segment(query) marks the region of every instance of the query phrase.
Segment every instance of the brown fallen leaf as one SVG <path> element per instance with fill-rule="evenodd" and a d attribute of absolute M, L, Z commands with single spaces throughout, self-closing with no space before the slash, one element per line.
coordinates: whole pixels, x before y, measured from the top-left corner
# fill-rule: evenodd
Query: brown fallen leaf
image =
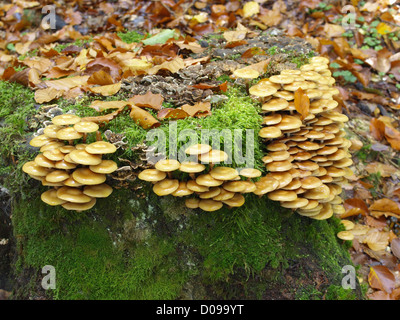
<path fill-rule="evenodd" d="M 390 245 L 392 253 L 399 259 L 400 259 L 400 238 L 396 238 L 392 240 Z"/>
<path fill-rule="evenodd" d="M 35 95 L 34 97 L 36 102 L 40 104 L 47 102 L 49 102 L 62 96 L 64 92 L 53 88 L 46 88 L 44 89 L 39 89 L 35 91 Z"/>
<path fill-rule="evenodd" d="M 387 267 L 378 265 L 370 268 L 370 272 L 368 276 L 368 281 L 371 287 L 377 289 L 381 290 L 389 294 L 392 292 L 395 287 L 395 278 L 393 274 Z"/>
<path fill-rule="evenodd" d="M 90 92 L 100 94 L 103 96 L 111 96 L 115 94 L 120 90 L 122 82 L 117 82 L 117 83 L 106 85 L 91 87 L 88 88 Z"/>
<path fill-rule="evenodd" d="M 134 104 L 139 107 L 143 107 L 150 108 L 156 110 L 161 110 L 164 99 L 161 94 L 153 94 L 150 90 L 143 95 L 136 95 L 130 98 L 128 101 Z"/>
<path fill-rule="evenodd" d="M 194 117 L 198 115 L 198 114 L 209 113 L 211 108 L 211 106 L 210 102 L 198 102 L 193 105 L 186 104 L 181 107 L 189 116 Z"/>
<path fill-rule="evenodd" d="M 166 61 L 158 65 L 156 65 L 149 69 L 147 71 L 148 74 L 153 75 L 157 73 L 160 70 L 164 69 L 170 71 L 171 73 L 175 73 L 185 67 L 185 64 L 183 59 L 179 57 L 177 57 L 170 61 Z"/>
<path fill-rule="evenodd" d="M 400 215 L 400 208 L 398 204 L 394 201 L 390 199 L 384 198 L 382 199 L 377 200 L 368 208 L 372 211 L 381 211 L 392 212 L 396 214 Z"/>
<path fill-rule="evenodd" d="M 396 150 L 400 150 L 400 132 L 394 128 L 392 128 L 389 126 L 385 126 L 385 130 L 384 132 L 386 140 L 388 141 L 392 148 Z"/>
<path fill-rule="evenodd" d="M 110 122 L 112 120 L 121 113 L 124 109 L 123 107 L 109 114 L 100 116 L 86 117 L 82 118 L 81 121 L 89 121 L 97 123 L 97 124 L 106 123 Z"/>
<path fill-rule="evenodd" d="M 309 113 L 310 102 L 309 98 L 305 92 L 300 87 L 295 91 L 294 98 L 294 104 L 296 109 L 301 115 L 301 120 L 305 120 L 304 119 Z"/>
<path fill-rule="evenodd" d="M 125 107 L 126 105 L 130 105 L 130 102 L 124 101 L 108 101 L 94 100 L 89 106 L 89 107 L 94 109 L 99 112 L 110 109 L 119 109 Z"/>
<path fill-rule="evenodd" d="M 114 83 L 114 79 L 112 78 L 110 74 L 103 69 L 100 70 L 95 72 L 88 78 L 87 83 L 90 84 L 99 85 L 103 86 L 106 85 L 110 85 Z"/>
<path fill-rule="evenodd" d="M 176 109 L 172 108 L 167 108 L 160 110 L 157 114 L 157 118 L 160 119 L 183 119 L 191 116 L 188 113 L 181 109 L 177 108 Z"/>
<path fill-rule="evenodd" d="M 363 242 L 367 244 L 369 248 L 375 251 L 381 251 L 385 250 L 389 243 L 389 232 L 379 231 L 376 229 L 371 229 L 366 235 L 364 239 L 363 238 Z"/>
<path fill-rule="evenodd" d="M 130 116 L 134 121 L 134 122 L 140 126 L 144 129 L 150 129 L 158 127 L 162 124 L 156 119 L 147 111 L 136 106 L 132 105 L 131 107 Z"/>

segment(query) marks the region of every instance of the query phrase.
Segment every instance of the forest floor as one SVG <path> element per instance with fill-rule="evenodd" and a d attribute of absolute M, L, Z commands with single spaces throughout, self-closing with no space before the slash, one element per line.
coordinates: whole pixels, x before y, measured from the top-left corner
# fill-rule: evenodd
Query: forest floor
<path fill-rule="evenodd" d="M 221 94 L 233 80 L 229 76 L 235 69 L 269 60 L 268 73 L 302 65 L 314 54 L 329 57 L 330 69 L 340 92 L 335 98 L 341 110 L 350 119 L 345 125 L 347 137 L 352 143 L 350 150 L 353 157 L 352 176 L 344 187 L 344 204 L 346 211 L 341 217 L 350 227 L 354 237 L 350 251 L 353 262 L 358 266 L 359 282 L 369 284 L 368 299 L 400 300 L 400 4 L 394 0 L 364 1 L 321 1 L 312 0 L 244 1 L 170 0 L 148 1 L 127 0 L 103 1 L 90 0 L 72 1 L 33 1 L 15 0 L 10 3 L 0 1 L 0 76 L 3 81 L 17 82 L 32 89 L 37 105 L 46 104 L 42 114 L 56 112 L 57 99 L 76 100 L 74 106 L 88 105 L 87 96 L 92 96 L 90 111 L 85 111 L 84 115 L 96 115 L 97 111 L 107 109 L 105 101 L 121 101 L 126 98 L 135 99 L 135 103 L 145 103 L 156 122 L 169 117 L 171 109 L 186 106 L 186 115 L 173 114 L 177 117 L 206 115 L 210 112 L 209 103 L 224 99 Z M 149 67 L 143 60 L 134 58 L 138 50 L 143 57 L 151 58 L 157 65 Z M 135 130 L 127 139 L 136 139 L 145 132 Z M 123 138 L 115 134 L 109 138 L 124 144 Z M 6 235 L 0 242 L 0 250 L 7 245 Z M 93 106 L 93 97 L 99 97 L 104 100 Z M 122 174 L 121 183 L 130 178 Z M 0 290 L 0 299 L 8 293 Z M 170 111 L 159 114 L 161 107 Z M 48 11 L 41 11 L 46 4 Z M 132 77 L 139 74 L 146 77 Z"/>

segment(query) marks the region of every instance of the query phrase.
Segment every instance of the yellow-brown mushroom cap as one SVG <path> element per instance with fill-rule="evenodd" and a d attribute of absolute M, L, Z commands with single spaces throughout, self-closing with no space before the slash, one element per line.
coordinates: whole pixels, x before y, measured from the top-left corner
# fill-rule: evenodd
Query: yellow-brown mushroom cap
<path fill-rule="evenodd" d="M 197 177 L 195 181 L 196 181 L 197 184 L 200 185 L 208 187 L 213 187 L 221 185 L 224 181 L 213 178 L 210 174 L 202 174 Z"/>
<path fill-rule="evenodd" d="M 155 168 L 160 171 L 167 172 L 169 172 L 177 170 L 180 168 L 180 162 L 174 159 L 162 159 L 164 160 L 160 160 L 155 164 Z"/>
<path fill-rule="evenodd" d="M 67 127 L 57 131 L 56 135 L 57 137 L 57 139 L 64 140 L 71 140 L 80 139 L 83 135 L 75 130 L 73 127 Z"/>
<path fill-rule="evenodd" d="M 88 121 L 81 121 L 77 123 L 72 127 L 78 132 L 81 133 L 89 133 L 97 131 L 99 128 L 98 124 L 94 123 L 96 122 Z"/>
<path fill-rule="evenodd" d="M 46 181 L 54 183 L 61 182 L 69 178 L 70 176 L 66 171 L 62 170 L 55 170 L 47 174 L 45 179 Z"/>
<path fill-rule="evenodd" d="M 105 141 L 97 141 L 90 144 L 85 147 L 85 151 L 92 154 L 106 154 L 113 153 L 117 150 L 116 149 L 115 145 Z"/>
<path fill-rule="evenodd" d="M 62 114 L 64 115 L 59 115 L 54 117 L 52 120 L 52 122 L 53 124 L 58 126 L 73 125 L 81 121 L 81 118 L 78 116 L 71 114 Z"/>
<path fill-rule="evenodd" d="M 188 208 L 195 209 L 199 207 L 199 205 L 200 199 L 196 198 L 189 198 L 185 200 L 185 206 Z"/>
<path fill-rule="evenodd" d="M 105 198 L 109 196 L 113 191 L 113 188 L 107 184 L 106 183 L 102 183 L 104 184 L 85 186 L 82 192 L 86 195 L 96 198 Z"/>
<path fill-rule="evenodd" d="M 195 162 L 191 161 L 181 162 L 179 169 L 180 171 L 188 173 L 197 173 L 201 172 L 205 170 L 205 165 Z"/>
<path fill-rule="evenodd" d="M 45 151 L 41 154 L 43 154 L 43 156 L 52 161 L 58 161 L 63 160 L 65 155 L 58 149 L 53 149 Z"/>
<path fill-rule="evenodd" d="M 229 181 L 231 182 L 226 182 L 221 186 L 226 190 L 232 192 L 241 192 L 245 190 L 247 186 L 248 185 L 244 182 L 246 181 Z"/>
<path fill-rule="evenodd" d="M 164 172 L 160 171 L 156 169 L 145 169 L 139 173 L 138 178 L 142 180 L 147 181 L 155 182 L 160 181 L 165 179 L 167 174 Z"/>
<path fill-rule="evenodd" d="M 165 179 L 161 181 L 160 181 L 155 184 L 154 183 L 153 189 L 154 193 L 155 193 L 159 196 L 163 196 L 171 194 L 178 189 L 179 185 L 179 180 L 175 179 Z"/>
<path fill-rule="evenodd" d="M 84 150 L 74 150 L 68 154 L 70 159 L 75 163 L 85 165 L 99 165 L 102 161 L 101 155 L 91 154 L 87 152 Z"/>
<path fill-rule="evenodd" d="M 277 127 L 273 126 L 268 126 L 261 129 L 260 130 L 258 135 L 262 138 L 269 139 L 273 139 L 278 138 L 282 135 L 282 131 Z"/>
<path fill-rule="evenodd" d="M 243 195 L 239 193 L 236 193 L 233 197 L 227 200 L 223 200 L 222 202 L 227 205 L 231 207 L 238 207 L 242 206 L 245 202 L 245 199 Z"/>
<path fill-rule="evenodd" d="M 199 197 L 202 199 L 208 199 L 213 198 L 219 195 L 223 189 L 219 187 L 211 187 L 208 191 L 200 194 Z"/>
<path fill-rule="evenodd" d="M 214 179 L 221 180 L 232 180 L 238 177 L 239 175 L 238 171 L 236 169 L 229 167 L 214 167 L 209 173 Z"/>
<path fill-rule="evenodd" d="M 89 166 L 90 170 L 97 173 L 108 174 L 109 174 L 117 170 L 118 168 L 117 164 L 115 161 L 111 160 L 103 160 L 97 165 L 91 165 Z"/>
<path fill-rule="evenodd" d="M 201 154 L 199 156 L 199 160 L 203 163 L 219 163 L 228 160 L 228 154 L 221 150 L 217 150 L 213 149 L 207 153 Z"/>
<path fill-rule="evenodd" d="M 83 193 L 82 189 L 71 187 L 65 186 L 60 188 L 57 191 L 57 197 L 61 199 L 69 202 L 78 203 L 86 203 L 90 201 L 93 198 Z"/>
<path fill-rule="evenodd" d="M 63 128 L 62 126 L 58 126 L 53 124 L 51 125 L 49 125 L 44 128 L 43 133 L 48 137 L 53 138 L 57 138 L 57 135 L 56 135 L 59 130 Z"/>
<path fill-rule="evenodd" d="M 67 202 L 63 204 L 62 205 L 63 208 L 67 210 L 79 211 L 77 212 L 88 210 L 92 208 L 96 203 L 96 198 L 92 198 L 91 201 L 84 203 L 79 203 Z"/>
<path fill-rule="evenodd" d="M 268 194 L 268 198 L 275 201 L 293 201 L 297 199 L 297 195 L 296 192 L 292 191 L 282 190 L 276 190 L 269 193 Z"/>
<path fill-rule="evenodd" d="M 84 167 L 86 168 L 79 168 L 75 170 L 72 174 L 72 176 L 74 180 L 85 185 L 94 185 L 104 183 L 106 179 L 106 175 L 93 172 L 88 168 Z"/>
<path fill-rule="evenodd" d="M 247 68 L 242 68 L 234 71 L 233 74 L 236 78 L 250 79 L 254 79 L 260 76 L 260 73 L 257 71 L 253 69 Z"/>
<path fill-rule="evenodd" d="M 284 110 L 289 106 L 289 102 L 286 100 L 282 98 L 275 98 L 273 99 L 272 99 L 262 105 L 262 110 L 272 112 L 277 111 Z"/>
<path fill-rule="evenodd" d="M 30 140 L 29 144 L 34 147 L 41 147 L 51 142 L 55 142 L 57 141 L 53 138 L 51 138 L 43 134 L 44 135 L 41 135 L 37 136 Z"/>
<path fill-rule="evenodd" d="M 352 241 L 354 238 L 354 234 L 352 232 L 348 231 L 341 231 L 337 233 L 337 237 L 342 240 L 348 241 Z"/>
<path fill-rule="evenodd" d="M 203 199 L 199 201 L 199 208 L 203 210 L 204 211 L 215 211 L 221 209 L 223 205 L 223 203 L 219 201 L 217 201 L 210 199 Z"/>
<path fill-rule="evenodd" d="M 33 161 L 29 161 L 25 163 L 22 168 L 23 172 L 27 173 L 27 174 L 39 177 L 44 177 L 49 173 L 52 171 L 48 168 L 43 167 L 38 165 L 38 164 Z"/>
<path fill-rule="evenodd" d="M 187 188 L 187 182 L 185 181 L 180 181 L 179 184 L 178 188 L 172 193 L 172 196 L 179 197 L 181 197 L 193 194 L 193 191 Z"/>
<path fill-rule="evenodd" d="M 209 145 L 205 144 L 196 144 L 189 147 L 185 150 L 185 153 L 189 155 L 198 155 L 207 153 L 211 151 L 212 149 L 213 148 Z"/>
<path fill-rule="evenodd" d="M 262 172 L 260 170 L 253 168 L 242 168 L 244 169 L 240 169 L 239 175 L 240 175 L 247 178 L 256 178 L 261 176 Z"/>
<path fill-rule="evenodd" d="M 56 164 L 55 163 L 55 162 L 50 160 L 47 158 L 42 154 L 38 154 L 35 158 L 34 161 L 36 164 L 42 167 L 50 168 L 54 168 Z"/>
<path fill-rule="evenodd" d="M 63 170 L 67 170 L 74 169 L 77 167 L 77 164 L 72 163 L 68 162 L 67 161 L 63 159 L 64 160 L 57 161 L 55 164 L 55 168 Z"/>
<path fill-rule="evenodd" d="M 207 186 L 202 185 L 198 184 L 195 180 L 188 180 L 187 183 L 187 188 L 195 192 L 205 192 L 209 191 L 209 187 Z"/>
<path fill-rule="evenodd" d="M 46 191 L 41 194 L 41 200 L 47 204 L 53 206 L 61 205 L 62 204 L 66 202 L 66 201 L 57 197 L 57 190 L 55 189 L 51 189 Z"/>

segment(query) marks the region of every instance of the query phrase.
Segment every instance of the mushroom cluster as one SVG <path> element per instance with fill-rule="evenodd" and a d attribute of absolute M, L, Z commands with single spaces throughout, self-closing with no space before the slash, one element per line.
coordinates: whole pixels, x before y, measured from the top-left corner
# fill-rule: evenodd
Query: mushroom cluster
<path fill-rule="evenodd" d="M 262 159 L 269 173 L 257 182 L 266 186 L 268 199 L 279 201 L 282 206 L 296 210 L 298 214 L 320 220 L 329 218 L 334 214 L 339 215 L 344 212 L 341 196 L 342 186 L 352 173 L 349 167 L 352 163 L 351 156 L 348 150 L 351 142 L 345 138 L 344 123 L 349 120 L 347 116 L 335 110 L 339 103 L 332 98 L 340 92 L 333 86 L 335 82 L 328 67 L 329 59 L 322 57 L 312 57 L 309 64 L 304 65 L 298 70 L 284 70 L 278 75 L 272 76 L 268 79 L 263 79 L 255 85 L 249 88 L 250 95 L 262 102 L 263 126 L 258 135 L 264 139 L 268 154 Z M 295 102 L 295 92 L 300 88 L 307 95 L 309 102 L 309 108 L 307 114 L 301 114 L 296 111 Z"/>
<path fill-rule="evenodd" d="M 173 159 L 164 159 L 157 162 L 154 169 L 147 169 L 142 171 L 138 176 L 139 179 L 153 183 L 153 191 L 159 196 L 171 195 L 177 197 L 188 197 L 185 201 L 185 205 L 189 208 L 199 208 L 205 211 L 216 211 L 223 207 L 224 204 L 230 207 L 239 207 L 243 205 L 245 201 L 243 194 L 257 191 L 257 182 L 251 180 L 261 176 L 261 171 L 250 168 L 243 168 L 240 171 L 234 168 L 225 166 L 215 166 L 215 164 L 220 164 L 228 159 L 228 155 L 223 151 L 215 149 L 208 145 L 204 144 L 197 144 L 189 147 L 185 150 L 186 154 L 190 156 L 192 161 L 180 162 Z M 179 175 L 184 177 L 178 180 Z"/>
<path fill-rule="evenodd" d="M 113 144 L 99 139 L 98 125 L 94 122 L 84 121 L 78 116 L 70 114 L 66 114 L 53 117 L 51 124 L 44 128 L 43 134 L 36 136 L 29 142 L 31 146 L 40 148 L 40 152 L 33 161 L 26 162 L 21 169 L 31 177 L 42 182 L 42 185 L 54 187 L 41 195 L 41 200 L 52 206 L 60 205 L 68 210 L 82 211 L 92 208 L 95 204 L 97 198 L 108 197 L 112 192 L 112 187 L 105 183 L 107 174 L 113 173 L 117 169 L 117 165 L 114 161 L 102 159 L 102 155 L 116 152 L 116 148 Z M 89 144 L 85 144 L 87 135 L 96 132 L 97 141 Z M 80 143 L 74 144 L 77 139 Z"/>

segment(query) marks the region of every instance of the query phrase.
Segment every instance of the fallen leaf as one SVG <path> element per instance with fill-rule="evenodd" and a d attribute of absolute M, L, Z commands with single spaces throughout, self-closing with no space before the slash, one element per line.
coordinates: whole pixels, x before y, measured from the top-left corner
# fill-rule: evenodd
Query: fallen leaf
<path fill-rule="evenodd" d="M 171 73 L 175 73 L 185 67 L 185 64 L 183 59 L 179 57 L 177 57 L 170 61 L 166 61 L 147 70 L 147 73 L 151 75 L 156 74 L 159 70 L 164 69 L 170 71 Z"/>
<path fill-rule="evenodd" d="M 125 107 L 125 106 L 130 104 L 130 102 L 124 101 L 108 101 L 94 100 L 89 106 L 89 107 L 94 109 L 99 112 L 110 109 L 119 109 Z"/>
<path fill-rule="evenodd" d="M 248 18 L 259 13 L 260 12 L 260 8 L 259 4 L 255 1 L 248 1 L 250 2 L 246 2 L 243 7 L 243 14 L 244 18 Z"/>
<path fill-rule="evenodd" d="M 375 251 L 380 251 L 385 250 L 389 243 L 389 232 L 379 231 L 376 229 L 371 229 L 366 235 L 363 241 L 363 242 L 367 244 L 369 248 Z"/>
<path fill-rule="evenodd" d="M 43 89 L 39 89 L 35 91 L 35 95 L 34 97 L 36 102 L 40 104 L 42 104 L 46 102 L 49 102 L 62 96 L 63 95 L 63 91 L 60 91 L 56 89 L 52 88 L 47 88 Z"/>
<path fill-rule="evenodd" d="M 390 245 L 392 253 L 399 259 L 400 259 L 400 238 L 396 238 L 392 240 Z"/>
<path fill-rule="evenodd" d="M 309 98 L 305 92 L 300 87 L 295 91 L 294 96 L 294 104 L 296 109 L 301 115 L 301 120 L 305 120 L 304 119 L 309 113 L 310 102 Z"/>
<path fill-rule="evenodd" d="M 370 272 L 368 276 L 368 281 L 371 287 L 381 290 L 389 294 L 392 292 L 395 287 L 395 278 L 393 274 L 387 267 L 383 266 L 375 266 L 370 268 Z"/>
<path fill-rule="evenodd" d="M 388 141 L 392 148 L 396 150 L 400 150 L 400 132 L 394 128 L 388 127 L 390 126 L 385 126 L 385 130 L 384 132 L 386 140 Z"/>
<path fill-rule="evenodd" d="M 109 85 L 114 83 L 114 81 L 110 74 L 102 69 L 100 70 L 95 72 L 88 78 L 87 82 L 88 84 L 103 85 Z"/>
<path fill-rule="evenodd" d="M 400 209 L 398 204 L 394 201 L 390 199 L 384 198 L 382 199 L 377 200 L 368 208 L 372 211 L 377 211 L 392 212 L 396 214 L 400 215 Z"/>
<path fill-rule="evenodd" d="M 372 118 L 370 121 L 370 131 L 372 136 L 378 141 L 382 141 L 385 135 L 385 125 L 382 121 L 375 118 Z"/>
<path fill-rule="evenodd" d="M 89 90 L 90 91 L 93 93 L 101 94 L 103 96 L 110 96 L 115 94 L 120 90 L 121 86 L 121 82 L 116 82 L 118 83 L 106 85 L 93 87 L 90 87 Z"/>
<path fill-rule="evenodd" d="M 164 100 L 164 99 L 161 94 L 153 94 L 150 90 L 143 95 L 136 95 L 130 98 L 129 101 L 139 107 L 145 107 L 150 108 L 155 110 L 159 110 L 162 108 L 162 104 Z"/>
<path fill-rule="evenodd" d="M 136 106 L 132 105 L 131 107 L 130 116 L 134 121 L 134 122 L 140 126 L 144 129 L 148 129 L 155 128 L 161 125 L 161 123 L 156 119 L 147 111 Z"/>
<path fill-rule="evenodd" d="M 160 110 L 157 114 L 157 118 L 160 119 L 183 119 L 191 116 L 188 113 L 181 109 L 177 108 L 176 109 L 172 108 L 167 108 Z"/>
<path fill-rule="evenodd" d="M 110 122 L 112 120 L 121 113 L 124 109 L 123 107 L 109 114 L 100 116 L 86 117 L 82 118 L 81 121 L 87 121 L 94 122 L 98 124 L 105 122 L 106 123 Z"/>
<path fill-rule="evenodd" d="M 198 114 L 209 113 L 211 108 L 211 106 L 210 102 L 198 102 L 193 105 L 190 105 L 186 104 L 181 107 L 189 116 L 194 117 L 198 115 Z"/>

